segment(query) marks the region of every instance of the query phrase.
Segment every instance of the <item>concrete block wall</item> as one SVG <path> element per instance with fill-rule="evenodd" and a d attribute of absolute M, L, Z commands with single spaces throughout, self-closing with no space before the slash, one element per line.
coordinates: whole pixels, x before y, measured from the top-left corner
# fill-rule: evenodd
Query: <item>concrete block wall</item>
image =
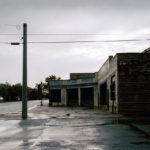
<path fill-rule="evenodd" d="M 112 102 L 110 95 L 111 95 L 111 88 L 110 90 L 111 82 L 111 77 L 114 76 L 115 76 L 116 80 L 115 83 L 116 81 L 116 100 L 114 102 L 114 112 L 117 113 L 118 113 L 118 98 L 117 93 L 118 93 L 117 89 L 118 91 L 117 84 L 117 56 L 113 57 L 114 56 L 109 56 L 109 57 L 106 61 L 102 66 L 98 72 L 97 74 L 98 78 L 97 76 L 98 84 L 98 93 L 99 97 L 98 99 L 99 107 L 103 109 L 104 107 L 104 109 L 110 109 L 108 110 L 112 111 L 113 100 Z M 102 83 L 106 83 L 107 85 L 107 91 L 109 92 L 108 97 L 109 101 L 109 105 L 108 108 L 106 107 L 108 106 L 101 106 L 100 103 L 100 94 L 101 96 L 100 89 L 100 85 L 104 84 Z"/>
<path fill-rule="evenodd" d="M 118 54 L 118 96 L 119 102 L 118 104 L 119 108 L 118 112 L 120 113 L 127 114 L 150 114 L 150 54 L 146 53 L 132 53 L 134 54 L 128 53 L 130 54 Z"/>
<path fill-rule="evenodd" d="M 116 54 L 114 57 L 110 59 L 109 68 L 109 76 L 108 80 L 109 92 L 109 111 L 114 113 L 118 113 L 118 58 Z M 114 77 L 115 79 L 115 86 L 116 84 L 115 89 L 115 98 L 114 102 L 111 98 L 111 78 Z"/>
<path fill-rule="evenodd" d="M 115 108 L 114 109 L 115 113 L 132 114 L 137 114 L 135 113 L 144 114 L 150 114 L 150 54 L 148 53 L 119 53 L 121 54 L 117 54 L 113 57 L 109 57 L 99 70 L 97 76 L 98 74 L 97 80 L 98 78 L 98 93 L 100 96 L 100 91 L 99 86 L 105 82 L 106 84 L 107 82 L 107 88 L 109 91 L 109 110 L 112 111 L 113 102 L 111 99 L 111 77 L 114 76 L 115 80 L 115 98 L 116 96 L 114 103 Z"/>
<path fill-rule="evenodd" d="M 67 90 L 66 89 L 62 89 L 61 92 L 61 104 L 64 106 L 68 105 L 67 104 Z"/>
<path fill-rule="evenodd" d="M 98 108 L 98 86 L 96 84 L 94 87 L 94 107 L 97 108 Z"/>
<path fill-rule="evenodd" d="M 95 78 L 95 73 L 70 73 L 70 78 L 71 80 L 78 79 L 82 79 L 91 78 Z"/>

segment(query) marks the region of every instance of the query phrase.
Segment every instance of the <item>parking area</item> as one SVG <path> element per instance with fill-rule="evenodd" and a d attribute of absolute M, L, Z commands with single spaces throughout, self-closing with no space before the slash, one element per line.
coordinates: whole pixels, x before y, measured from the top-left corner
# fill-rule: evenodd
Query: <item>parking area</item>
<path fill-rule="evenodd" d="M 112 114 L 107 111 L 102 111 L 97 109 L 93 110 L 93 109 L 70 107 L 48 107 L 46 102 L 43 107 L 39 106 L 33 107 L 33 109 L 29 110 L 29 120 L 22 120 L 18 118 L 15 119 L 15 114 L 11 119 L 7 119 L 1 118 L 0 123 L 0 150 L 5 150 L 3 149 L 12 150 L 17 150 L 15 149 L 24 150 L 86 150 L 146 150 L 150 150 L 150 127 L 149 122 L 140 120 L 135 118 L 127 118 L 116 114 Z"/>

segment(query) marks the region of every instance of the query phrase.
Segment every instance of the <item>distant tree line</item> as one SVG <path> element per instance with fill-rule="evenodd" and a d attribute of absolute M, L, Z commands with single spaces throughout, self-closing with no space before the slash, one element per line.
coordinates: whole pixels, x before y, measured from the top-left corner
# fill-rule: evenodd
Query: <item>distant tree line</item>
<path fill-rule="evenodd" d="M 22 85 L 19 83 L 12 85 L 6 82 L 5 84 L 0 84 L 0 97 L 3 98 L 3 101 L 20 101 L 22 97 Z M 28 100 L 35 100 L 39 98 L 38 92 L 37 88 L 32 88 L 28 87 Z"/>
<path fill-rule="evenodd" d="M 11 84 L 7 82 L 4 84 L 0 84 L 0 98 L 2 98 L 4 102 L 5 101 L 20 101 L 22 98 L 22 87 L 21 83 L 19 83 L 11 85 Z M 36 84 L 35 88 L 28 87 L 28 100 L 36 100 L 41 98 L 41 94 L 38 89 L 38 86 L 41 85 L 42 91 L 42 98 L 49 98 L 49 81 L 52 80 L 59 80 L 62 78 L 55 76 L 57 75 L 49 75 L 49 76 L 45 78 L 45 82 L 41 84 L 42 83 Z"/>

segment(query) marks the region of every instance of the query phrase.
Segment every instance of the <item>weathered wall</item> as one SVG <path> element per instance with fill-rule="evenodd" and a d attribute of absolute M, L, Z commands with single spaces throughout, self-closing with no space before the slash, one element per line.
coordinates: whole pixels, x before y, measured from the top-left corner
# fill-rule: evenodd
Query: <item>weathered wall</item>
<path fill-rule="evenodd" d="M 118 54 L 118 97 L 119 101 L 118 106 L 119 104 L 119 110 L 118 108 L 119 113 L 132 114 L 138 114 L 136 113 L 142 114 L 146 114 L 150 113 L 150 54 L 146 53 L 130 53 L 128 54 Z"/>
<path fill-rule="evenodd" d="M 99 70 L 97 74 L 98 74 L 97 80 L 98 78 L 98 84 L 102 84 L 102 83 L 106 82 L 107 78 L 108 80 L 109 75 L 109 71 L 110 65 L 109 67 L 110 60 L 114 57 L 110 56 L 109 57 L 102 66 Z"/>
<path fill-rule="evenodd" d="M 67 104 L 67 93 L 66 89 L 62 89 L 61 92 L 61 104 L 64 106 L 68 105 Z"/>
<path fill-rule="evenodd" d="M 98 78 L 98 97 L 99 101 L 98 99 L 99 107 L 102 108 L 104 107 L 100 105 L 100 100 L 102 92 L 101 94 L 100 89 L 100 85 L 103 85 L 101 84 L 106 83 L 107 85 L 107 92 L 106 90 L 107 94 L 108 104 L 107 104 L 108 106 L 104 108 L 111 110 L 109 111 L 112 111 L 112 107 L 113 103 L 115 108 L 114 112 L 116 113 L 118 112 L 117 103 L 118 105 L 117 89 L 118 89 L 117 86 L 116 86 L 116 90 L 115 88 L 116 92 L 115 91 L 116 95 L 116 100 L 114 102 L 111 100 L 110 93 L 111 89 L 110 91 L 111 81 L 111 77 L 114 76 L 116 77 L 116 85 L 117 85 L 117 60 L 117 56 L 113 57 L 114 56 L 109 56 L 109 57 L 106 61 L 102 66 L 98 72 L 97 75 L 98 75 L 97 80 Z"/>
<path fill-rule="evenodd" d="M 70 73 L 70 78 L 71 80 L 78 79 L 82 79 L 91 78 L 95 78 L 95 73 Z"/>
<path fill-rule="evenodd" d="M 68 102 L 66 101 L 68 101 L 67 96 L 67 89 L 76 89 L 74 88 L 78 89 L 78 106 L 82 105 L 81 104 L 81 88 L 92 87 L 93 87 L 97 86 L 97 82 L 95 78 L 86 78 L 84 79 L 65 80 L 53 80 L 49 82 L 50 88 L 50 89 L 57 90 L 57 89 L 61 90 L 61 102 L 58 103 L 52 102 L 52 106 L 67 106 Z M 95 87 L 93 93 L 96 97 L 97 96 L 96 93 L 97 91 Z M 95 97 L 94 99 L 96 99 Z"/>
<path fill-rule="evenodd" d="M 108 84 L 109 86 L 109 110 L 114 113 L 118 113 L 118 65 L 117 67 L 118 58 L 116 54 L 110 61 L 109 72 Z M 111 80 L 113 76 L 115 79 L 115 100 L 113 101 L 111 97 L 111 83 L 112 85 Z"/>
<path fill-rule="evenodd" d="M 49 82 L 50 88 L 51 89 L 64 89 L 68 88 L 66 89 L 73 88 L 79 88 L 83 86 L 92 86 L 98 83 L 96 82 L 95 78 L 87 78 L 85 79 L 81 79 L 67 80 L 52 80 Z"/>
<path fill-rule="evenodd" d="M 105 106 L 100 104 L 101 102 L 101 94 L 102 94 L 100 90 L 100 86 L 104 83 L 106 82 L 107 84 L 108 78 L 109 74 L 108 76 L 109 70 L 109 57 L 102 66 L 97 73 L 97 81 L 98 83 L 97 87 L 98 95 L 98 99 L 96 100 L 98 100 L 97 104 L 100 109 L 107 109 L 107 105 Z M 93 102 L 96 104 L 96 101 Z"/>
<path fill-rule="evenodd" d="M 98 106 L 98 86 L 96 84 L 94 87 L 94 107 L 97 108 Z"/>

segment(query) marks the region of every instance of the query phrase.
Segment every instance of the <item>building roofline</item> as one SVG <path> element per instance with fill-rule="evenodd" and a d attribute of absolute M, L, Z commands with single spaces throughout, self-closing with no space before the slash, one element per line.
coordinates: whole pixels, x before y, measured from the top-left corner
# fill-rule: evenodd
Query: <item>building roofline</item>
<path fill-rule="evenodd" d="M 114 58 L 116 55 L 114 56 L 108 56 L 108 57 L 105 62 L 104 62 L 100 68 L 96 73 L 100 71 L 101 69 L 106 63 L 107 62 Z"/>
<path fill-rule="evenodd" d="M 80 73 L 78 72 L 76 73 L 74 72 L 69 74 L 89 74 L 87 73 L 91 74 L 94 74 L 96 72 L 84 72 Z"/>
<path fill-rule="evenodd" d="M 79 79 L 81 78 L 77 79 L 70 79 L 58 80 L 49 80 L 52 81 L 67 81 L 74 80 L 78 80 L 91 79 L 95 79 L 93 78 L 87 78 L 81 79 L 83 78 Z"/>

